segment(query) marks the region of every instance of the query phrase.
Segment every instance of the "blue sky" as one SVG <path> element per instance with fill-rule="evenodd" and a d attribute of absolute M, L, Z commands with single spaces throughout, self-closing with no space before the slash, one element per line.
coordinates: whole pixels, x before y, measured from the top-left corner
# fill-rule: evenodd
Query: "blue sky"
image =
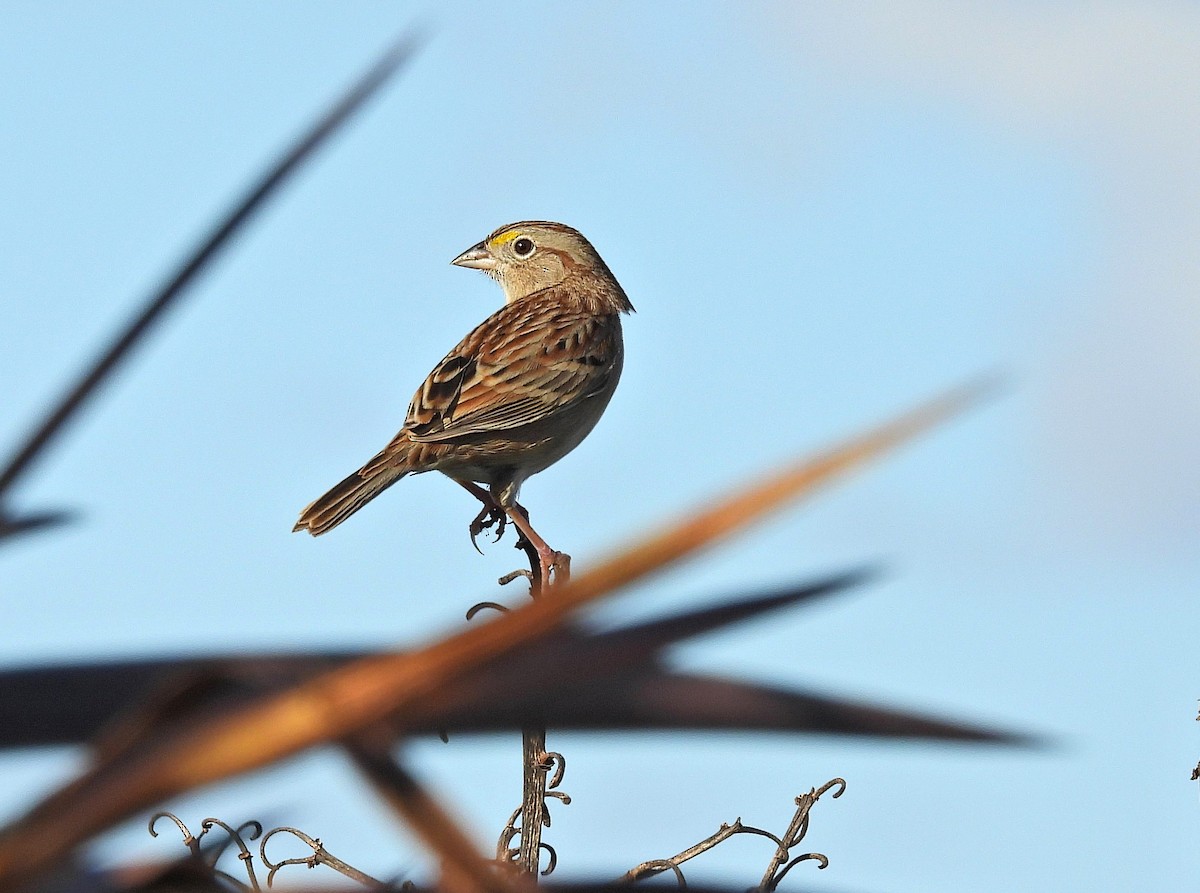
<path fill-rule="evenodd" d="M 1200 803 L 1186 776 L 1200 755 L 1195 723 L 1200 439 L 1200 171 L 1200 10 L 1174 3 L 949 4 L 906 0 L 885 4 L 635 4 L 412 7 L 385 3 L 5 4 L 0 19 L 0 305 L 7 349 L 0 353 L 0 442 L 11 443 L 249 178 L 404 27 L 423 20 L 432 38 L 413 64 L 248 230 L 16 494 L 23 508 L 78 508 L 78 524 L 5 548 L 3 663 L 172 652 L 416 642 L 450 628 L 515 560 L 506 543 L 474 554 L 464 528 L 476 510 L 460 489 L 433 475 L 408 480 L 319 542 L 288 533 L 297 510 L 387 442 L 427 369 L 501 300 L 493 282 L 447 262 L 498 225 L 521 218 L 561 219 L 589 235 L 640 311 L 626 323 L 627 371 L 606 417 L 581 448 L 523 489 L 540 530 L 580 566 L 646 527 L 771 464 L 854 431 L 981 371 L 1002 370 L 1010 386 L 997 400 L 756 532 L 603 608 L 605 619 L 638 616 L 882 559 L 888 575 L 855 595 L 718 635 L 679 652 L 681 665 L 828 691 L 1049 734 L 1061 745 L 1042 754 L 780 738 L 551 736 L 571 763 L 551 834 L 564 875 L 621 869 L 680 850 L 732 818 L 781 829 L 794 794 L 841 774 L 850 790 L 815 813 L 810 844 L 833 859 L 827 872 L 799 869 L 792 884 L 832 890 L 1177 889 L 1196 877 Z M 421 862 L 336 756 L 319 754 L 179 803 L 184 817 L 269 815 L 320 835 L 333 852 L 381 876 Z M 411 758 L 489 843 L 518 799 L 514 740 L 414 743 Z M 9 815 L 78 765 L 78 753 L 8 755 L 0 763 L 0 808 Z M 770 855 L 751 840 L 727 845 L 697 863 L 688 876 L 752 884 Z M 100 854 L 167 854 L 134 827 L 100 844 Z"/>

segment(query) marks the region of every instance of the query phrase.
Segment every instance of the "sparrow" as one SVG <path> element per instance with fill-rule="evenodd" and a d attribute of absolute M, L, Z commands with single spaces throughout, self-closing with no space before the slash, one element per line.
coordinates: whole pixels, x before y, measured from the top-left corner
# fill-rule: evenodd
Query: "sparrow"
<path fill-rule="evenodd" d="M 434 367 L 413 396 L 402 428 L 386 446 L 358 470 L 302 510 L 293 531 L 306 530 L 315 537 L 333 529 L 405 475 L 438 470 L 479 498 L 484 507 L 471 526 L 472 542 L 479 532 L 497 522 L 501 536 L 507 517 L 537 550 L 545 574 L 560 557 L 530 526 L 527 513 L 517 502 L 522 482 L 568 455 L 596 425 L 615 391 L 623 366 L 621 315 L 635 310 L 620 285 L 589 241 L 572 227 L 548 221 L 523 221 L 503 226 L 456 257 L 452 264 L 482 271 L 501 284 L 506 304 L 477 326 Z"/>

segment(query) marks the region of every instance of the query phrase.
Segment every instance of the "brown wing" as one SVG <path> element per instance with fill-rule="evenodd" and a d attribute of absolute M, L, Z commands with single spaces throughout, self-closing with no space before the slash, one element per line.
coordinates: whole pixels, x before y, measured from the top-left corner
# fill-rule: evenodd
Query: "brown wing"
<path fill-rule="evenodd" d="M 473 433 L 510 429 L 534 423 L 606 389 L 620 373 L 622 349 L 619 319 L 615 314 L 598 315 L 563 306 L 553 289 L 507 305 L 475 329 L 435 367 L 412 399 L 405 424 L 409 437 L 416 442 L 442 441 Z"/>

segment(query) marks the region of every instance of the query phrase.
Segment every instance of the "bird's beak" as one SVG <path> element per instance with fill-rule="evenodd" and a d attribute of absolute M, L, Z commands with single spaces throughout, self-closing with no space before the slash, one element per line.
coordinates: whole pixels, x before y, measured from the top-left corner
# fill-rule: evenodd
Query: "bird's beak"
<path fill-rule="evenodd" d="M 486 271 L 494 270 L 497 266 L 497 260 L 486 247 L 484 242 L 480 242 L 463 252 L 452 261 L 453 265 Z"/>

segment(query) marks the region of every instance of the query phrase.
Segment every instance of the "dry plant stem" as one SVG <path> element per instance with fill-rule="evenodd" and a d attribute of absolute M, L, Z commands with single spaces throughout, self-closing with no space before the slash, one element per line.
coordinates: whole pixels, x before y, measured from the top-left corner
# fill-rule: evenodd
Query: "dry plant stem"
<path fill-rule="evenodd" d="M 536 879 L 539 870 L 542 826 L 549 823 L 545 807 L 547 771 L 546 729 L 542 727 L 530 727 L 522 730 L 522 757 L 523 773 L 520 842 L 518 865 L 522 872 Z M 522 535 L 516 546 L 527 554 L 532 574 L 530 596 L 536 600 L 546 592 L 553 592 L 549 584 L 551 564 L 546 561 L 548 548 L 543 541 L 540 548 L 528 535 L 533 530 L 518 509 L 511 515 Z M 565 562 L 557 565 L 555 582 L 562 584 L 569 582 L 569 556 Z"/>
<path fill-rule="evenodd" d="M 542 766 L 546 751 L 546 731 L 543 727 L 522 729 L 523 786 L 520 837 L 518 864 L 522 872 L 537 877 L 541 847 L 541 832 L 545 818 L 546 773 Z"/>
<path fill-rule="evenodd" d="M 782 838 L 760 828 L 744 825 L 740 818 L 729 824 L 722 824 L 716 833 L 668 859 L 643 862 L 616 880 L 615 885 L 631 884 L 667 871 L 673 872 L 681 889 L 686 888 L 686 881 L 680 867 L 683 863 L 704 853 L 737 834 L 749 834 L 767 838 L 776 844 L 775 853 L 759 885 L 754 890 L 772 893 L 792 868 L 801 862 L 812 860 L 821 868 L 827 867 L 828 859 L 818 852 L 792 857 L 790 851 L 802 841 L 808 830 L 810 810 L 823 794 L 836 786 L 834 798 L 840 797 L 847 785 L 843 779 L 835 778 L 818 789 L 812 788 L 808 793 L 795 798 L 797 809 Z"/>
<path fill-rule="evenodd" d="M 678 870 L 679 865 L 711 849 L 725 840 L 741 832 L 743 828 L 740 818 L 731 825 L 723 823 L 717 832 L 687 849 L 666 860 L 653 860 L 640 864 L 615 881 L 617 885 L 628 884 L 657 875 L 665 871 L 675 871 L 677 878 L 681 878 L 681 874 Z"/>
<path fill-rule="evenodd" d="M 216 878 L 223 878 L 233 882 L 238 890 L 244 888 L 257 893 L 261 890 L 253 865 L 253 855 L 246 842 L 243 831 L 251 842 L 261 836 L 263 829 L 258 821 L 245 822 L 236 829 L 219 819 L 210 817 L 203 820 L 201 833 L 194 837 L 181 819 L 169 812 L 158 812 L 149 820 L 148 831 L 152 837 L 159 837 L 156 827 L 159 820 L 165 818 L 171 821 L 179 830 L 192 858 Z M 247 875 L 248 885 L 240 881 L 231 874 L 216 867 L 230 843 L 238 846 L 240 860 Z M 215 826 L 227 832 L 227 840 L 205 852 L 199 843 Z"/>
<path fill-rule="evenodd" d="M 817 859 L 822 869 L 827 864 L 826 857 L 813 853 L 791 859 L 789 850 L 804 838 L 808 829 L 810 811 L 820 797 L 832 788 L 836 788 L 832 796 L 836 799 L 842 795 L 846 788 L 846 782 L 840 778 L 833 778 L 819 789 L 813 788 L 808 793 L 796 797 L 797 810 L 760 882 L 759 889 L 773 892 L 794 863 L 810 858 Z"/>
<path fill-rule="evenodd" d="M 321 864 L 372 890 L 387 891 L 390 887 L 333 855 L 326 850 L 320 839 L 315 839 L 296 828 L 288 826 L 280 826 L 269 831 L 262 838 L 259 849 L 259 856 L 264 866 L 268 868 L 267 886 L 272 887 L 275 876 L 282 868 L 292 865 L 303 865 L 310 870 Z M 275 863 L 266 856 L 266 847 L 269 840 L 279 834 L 289 834 L 309 846 L 313 851 L 311 856 L 287 858 Z"/>
<path fill-rule="evenodd" d="M 711 545 L 834 478 L 886 452 L 977 401 L 986 388 L 975 386 L 952 392 L 894 420 L 711 501 L 675 523 L 640 536 L 635 545 L 590 566 L 586 572 L 556 586 L 555 597 L 542 599 L 409 653 L 369 656 L 322 674 L 284 692 L 258 698 L 198 727 L 145 734 L 138 751 L 118 760 L 101 760 L 0 831 L 0 889 L 9 889 L 56 864 L 71 849 L 120 820 L 174 795 L 272 763 L 319 744 L 344 738 L 440 694 L 443 687 L 559 628 L 575 611 Z"/>

